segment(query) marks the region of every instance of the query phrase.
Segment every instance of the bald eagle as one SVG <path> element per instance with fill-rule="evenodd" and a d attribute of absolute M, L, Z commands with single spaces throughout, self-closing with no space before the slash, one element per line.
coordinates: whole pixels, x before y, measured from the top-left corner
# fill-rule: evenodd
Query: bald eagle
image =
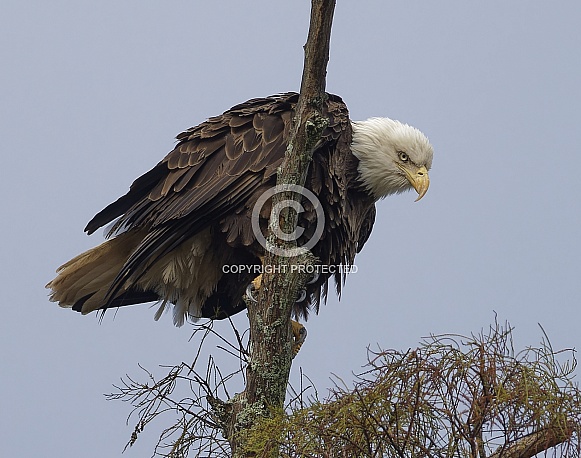
<path fill-rule="evenodd" d="M 81 313 L 155 301 L 161 303 L 154 319 L 159 318 L 164 310 L 173 308 L 173 321 L 178 327 L 188 319 L 194 321 L 200 318 L 223 319 L 247 308 L 243 298 L 248 286 L 259 275 L 260 269 L 224 268 L 235 266 L 260 266 L 266 250 L 257 240 L 256 225 L 265 231 L 271 210 L 270 199 L 256 213 L 255 208 L 261 197 L 275 186 L 277 169 L 283 161 L 298 93 L 287 93 L 264 98 L 252 99 L 179 134 L 175 148 L 157 165 L 134 181 L 127 193 L 95 215 L 84 230 L 89 234 L 106 225 L 111 224 L 104 243 L 79 255 L 59 268 L 57 277 L 48 284 L 51 300 Z M 299 245 L 314 235 L 318 211 L 323 215 L 324 227 L 311 250 L 322 266 L 350 266 L 370 235 L 376 214 L 375 202 L 382 198 L 414 188 L 421 199 L 428 189 L 433 150 L 425 135 L 409 125 L 386 118 L 372 118 L 365 121 L 350 121 L 346 105 L 339 96 L 329 94 L 323 112 L 329 122 L 314 150 L 305 185 L 317 198 L 318 202 L 304 200 L 298 223 L 302 231 L 297 241 Z M 338 294 L 344 281 L 345 269 L 327 269 L 309 283 L 294 307 L 294 317 L 306 319 L 310 309 L 318 313 L 320 301 L 326 298 L 330 279 L 334 277 Z"/>

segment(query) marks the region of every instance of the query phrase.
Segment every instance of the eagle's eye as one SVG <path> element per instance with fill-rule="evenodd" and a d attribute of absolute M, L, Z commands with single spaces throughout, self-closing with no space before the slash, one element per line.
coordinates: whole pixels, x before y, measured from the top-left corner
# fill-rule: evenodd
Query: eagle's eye
<path fill-rule="evenodd" d="M 407 162 L 409 158 L 408 154 L 407 154 L 404 152 L 398 152 L 399 159 L 403 162 Z"/>

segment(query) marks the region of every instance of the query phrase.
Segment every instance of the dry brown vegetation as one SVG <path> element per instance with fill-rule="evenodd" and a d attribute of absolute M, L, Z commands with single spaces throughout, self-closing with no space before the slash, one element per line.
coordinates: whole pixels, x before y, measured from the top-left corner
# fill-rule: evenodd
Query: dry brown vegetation
<path fill-rule="evenodd" d="M 415 350 L 402 351 L 390 350 L 370 352 L 367 370 L 358 375 L 351 389 L 338 383 L 324 401 L 301 393 L 284 412 L 275 410 L 249 430 L 242 431 L 247 454 L 251 456 L 272 456 L 273 451 L 283 457 L 514 457 L 530 457 L 544 451 L 548 456 L 580 457 L 581 394 L 573 379 L 576 362 L 573 350 L 554 351 L 545 335 L 540 345 L 515 352 L 512 342 L 512 328 L 496 324 L 486 333 L 468 336 L 447 335 L 426 337 Z M 112 397 L 132 401 L 138 419 L 132 443 L 147 424 L 162 414 L 177 413 L 179 419 L 162 433 L 156 453 L 161 456 L 231 456 L 228 441 L 224 440 L 217 410 L 231 402 L 226 385 L 235 374 L 222 375 L 211 359 L 204 374 L 196 373 L 194 365 L 182 364 L 173 368 L 165 378 L 155 381 L 151 373 L 149 383 L 145 384 L 127 379 Z M 245 361 L 241 338 L 236 344 L 228 347 Z M 175 398 L 177 391 L 189 392 L 189 396 Z M 211 327 L 204 327 L 206 333 L 211 333 Z"/>

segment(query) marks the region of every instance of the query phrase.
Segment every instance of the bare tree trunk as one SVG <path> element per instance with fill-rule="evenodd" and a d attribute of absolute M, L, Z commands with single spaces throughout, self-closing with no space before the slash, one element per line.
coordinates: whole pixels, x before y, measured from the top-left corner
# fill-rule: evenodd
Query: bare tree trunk
<path fill-rule="evenodd" d="M 313 263 L 309 253 L 293 258 L 280 256 L 268 252 L 263 264 L 274 267 L 264 273 L 257 303 L 248 303 L 251 357 L 247 369 L 247 383 L 245 391 L 239 394 L 227 405 L 214 400 L 214 409 L 221 421 L 235 457 L 249 456 L 244 452 L 244 433 L 259 417 L 269 415 L 270 411 L 283 409 L 292 360 L 291 311 L 299 291 L 305 284 L 307 276 L 298 269 L 291 270 L 290 265 Z M 329 57 L 330 36 L 335 0 L 312 0 L 310 26 L 305 51 L 305 56 L 300 95 L 296 110 L 285 160 L 278 173 L 277 185 L 304 185 L 314 146 L 320 138 L 328 120 L 321 115 L 325 97 L 326 68 Z M 270 228 L 279 227 L 284 233 L 292 233 L 297 227 L 297 213 L 287 208 L 276 219 L 273 211 L 270 222 Z M 289 191 L 285 193 L 278 193 L 273 196 L 273 209 L 277 202 L 290 199 L 300 202 L 302 196 Z M 277 245 L 281 244 L 271 236 L 270 241 Z M 273 450 L 270 455 L 277 456 L 279 451 Z M 292 242 L 287 242 L 286 248 L 292 247 Z"/>

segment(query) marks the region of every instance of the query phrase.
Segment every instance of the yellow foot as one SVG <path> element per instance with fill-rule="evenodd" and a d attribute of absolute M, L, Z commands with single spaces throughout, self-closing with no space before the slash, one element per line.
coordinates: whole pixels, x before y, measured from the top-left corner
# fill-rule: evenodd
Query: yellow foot
<path fill-rule="evenodd" d="M 260 290 L 262 282 L 262 274 L 259 274 L 248 286 L 246 289 L 246 295 L 249 300 L 256 303 L 257 301 L 257 297 L 256 293 Z M 262 265 L 264 265 L 264 257 L 259 257 Z"/>
<path fill-rule="evenodd" d="M 249 284 L 246 290 L 246 294 L 251 301 L 256 302 L 256 299 L 252 293 L 254 292 L 258 292 L 260 290 L 262 282 L 262 273 L 261 273 Z M 259 256 L 262 266 L 264 266 L 264 261 L 265 257 Z"/>
<path fill-rule="evenodd" d="M 255 291 L 257 291 L 260 289 L 262 280 L 262 274 L 260 274 L 252 281 L 252 285 L 254 286 Z"/>
<path fill-rule="evenodd" d="M 305 327 L 296 321 L 292 320 L 291 319 L 291 323 L 294 340 L 292 349 L 293 355 L 293 359 L 297 355 L 307 337 L 307 331 Z"/>

